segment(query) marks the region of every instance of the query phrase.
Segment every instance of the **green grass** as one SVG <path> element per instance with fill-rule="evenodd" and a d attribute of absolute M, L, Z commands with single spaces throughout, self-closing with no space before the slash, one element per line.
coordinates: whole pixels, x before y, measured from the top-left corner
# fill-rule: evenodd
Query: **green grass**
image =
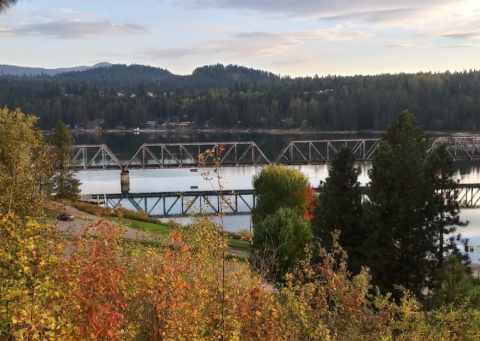
<path fill-rule="evenodd" d="M 174 230 L 172 228 L 161 224 L 155 223 L 151 223 L 142 221 L 127 219 L 123 218 L 125 219 L 122 219 L 123 224 L 133 229 L 135 229 L 141 231 L 147 231 L 152 233 L 167 234 L 168 234 Z M 112 221 L 118 222 L 119 219 L 116 217 L 111 217 Z"/>
<path fill-rule="evenodd" d="M 166 235 L 173 231 L 174 222 L 165 225 L 158 220 L 129 210 L 123 210 L 124 218 L 122 219 L 123 225 L 136 230 L 150 232 L 150 233 Z M 118 222 L 119 218 L 111 215 L 111 209 L 105 208 L 87 203 L 64 201 L 63 203 L 74 207 L 82 211 L 92 214 L 102 216 L 109 216 L 112 221 Z M 228 231 L 227 234 L 227 243 L 229 248 L 236 250 L 249 252 L 251 248 L 251 242 L 247 240 L 241 239 L 241 235 L 237 233 Z"/>

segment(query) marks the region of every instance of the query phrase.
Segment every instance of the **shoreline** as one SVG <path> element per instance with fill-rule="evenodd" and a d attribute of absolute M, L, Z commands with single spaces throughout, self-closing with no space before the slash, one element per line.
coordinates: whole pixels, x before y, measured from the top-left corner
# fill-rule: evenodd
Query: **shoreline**
<path fill-rule="evenodd" d="M 310 134 L 315 135 L 327 135 L 331 134 L 336 135 L 353 135 L 362 134 L 381 135 L 386 132 L 383 130 L 368 130 L 336 131 L 301 130 L 297 129 L 288 130 L 284 129 L 212 129 L 189 128 L 181 128 L 177 129 L 145 129 L 135 130 L 131 129 L 125 130 L 117 130 L 113 129 L 103 130 L 92 129 L 84 130 L 69 130 L 70 133 L 75 134 L 99 134 L 103 133 L 116 134 L 138 134 L 149 133 L 178 134 L 217 133 L 224 133 L 257 134 L 284 135 L 306 135 Z M 425 135 L 438 136 L 478 136 L 480 133 L 456 131 L 425 131 Z M 50 133 L 50 131 L 44 131 L 44 133 Z"/>

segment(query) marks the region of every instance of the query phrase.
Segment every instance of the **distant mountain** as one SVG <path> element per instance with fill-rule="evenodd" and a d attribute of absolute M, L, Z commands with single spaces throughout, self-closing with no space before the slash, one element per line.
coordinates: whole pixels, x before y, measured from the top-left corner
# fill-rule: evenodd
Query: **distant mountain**
<path fill-rule="evenodd" d="M 189 75 L 176 75 L 165 69 L 150 66 L 135 64 L 130 65 L 102 63 L 91 66 L 81 66 L 69 68 L 46 69 L 42 68 L 32 68 L 8 65 L 0 65 L 0 77 L 18 76 L 23 77 L 47 77 L 55 80 L 61 84 L 72 83 L 88 83 L 100 90 L 113 88 L 118 91 L 137 92 L 141 86 L 144 91 L 159 92 L 202 90 L 221 87 L 239 87 L 247 84 L 276 83 L 289 78 L 283 78 L 270 72 L 236 65 L 229 65 L 225 66 L 221 64 L 208 65 L 197 68 Z"/>
<path fill-rule="evenodd" d="M 102 62 L 91 66 L 79 66 L 67 68 L 60 68 L 50 69 L 42 68 L 26 67 L 0 64 L 0 74 L 5 74 L 21 76 L 25 75 L 30 76 L 38 76 L 45 75 L 52 76 L 63 73 L 67 72 L 78 71 L 82 71 L 102 67 L 106 67 L 112 64 L 106 62 Z"/>
<path fill-rule="evenodd" d="M 165 69 L 142 65 L 134 64 L 128 66 L 121 64 L 113 64 L 107 66 L 95 68 L 91 68 L 87 70 L 74 71 L 58 74 L 53 78 L 62 83 L 69 82 L 85 82 L 93 84 L 101 89 L 113 87 L 122 90 L 136 89 L 139 84 L 143 82 L 146 85 L 156 84 L 160 81 L 174 77 L 177 77 Z"/>
<path fill-rule="evenodd" d="M 61 83 L 72 82 L 86 82 L 95 85 L 98 89 L 113 88 L 124 91 L 136 91 L 141 84 L 146 90 L 155 92 L 164 91 L 191 90 L 201 90 L 220 87 L 232 87 L 236 84 L 247 83 L 245 84 L 258 83 L 272 83 L 280 81 L 281 77 L 272 73 L 236 65 L 229 65 L 225 66 L 221 64 L 209 65 L 200 67 L 194 70 L 191 75 L 176 75 L 164 69 L 155 67 L 135 64 L 131 65 L 114 64 L 106 67 L 101 67 L 80 71 L 68 72 L 59 74 L 53 77 Z"/>

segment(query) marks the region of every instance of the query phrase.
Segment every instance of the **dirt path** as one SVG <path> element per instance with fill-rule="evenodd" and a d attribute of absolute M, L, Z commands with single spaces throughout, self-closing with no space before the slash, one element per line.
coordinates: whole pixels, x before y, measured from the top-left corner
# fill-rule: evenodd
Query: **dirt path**
<path fill-rule="evenodd" d="M 71 235 L 77 235 L 81 233 L 83 226 L 87 225 L 92 222 L 99 221 L 100 217 L 81 211 L 73 207 L 69 206 L 64 206 L 64 208 L 76 216 L 73 221 L 68 221 L 58 220 L 57 225 L 61 233 Z M 126 236 L 127 238 L 132 239 L 136 238 L 141 239 L 151 239 L 151 235 L 149 233 L 140 231 L 127 227 Z M 81 216 L 84 218 L 77 218 Z"/>

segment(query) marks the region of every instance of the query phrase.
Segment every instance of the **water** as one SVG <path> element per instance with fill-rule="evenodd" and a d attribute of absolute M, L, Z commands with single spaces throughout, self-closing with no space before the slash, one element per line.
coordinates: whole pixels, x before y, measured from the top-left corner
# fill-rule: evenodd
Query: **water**
<path fill-rule="evenodd" d="M 353 135 L 319 134 L 288 134 L 284 135 L 272 134 L 222 133 L 203 133 L 191 135 L 185 135 L 158 133 L 135 134 L 131 133 L 118 134 L 114 133 L 92 134 L 75 134 L 75 144 L 100 144 L 104 143 L 124 162 L 129 161 L 143 143 L 209 142 L 254 141 L 270 160 L 274 159 L 288 142 L 292 140 L 318 139 L 370 138 L 379 136 L 351 134 Z M 196 173 L 192 173 L 189 169 L 161 169 L 157 170 L 134 170 L 130 172 L 130 193 L 167 192 L 189 191 L 192 186 L 197 186 L 199 191 L 206 190 L 219 189 L 216 181 L 212 184 L 205 180 L 201 173 L 208 171 L 213 175 L 213 169 L 200 170 Z M 83 194 L 102 193 L 120 193 L 120 171 L 87 171 L 78 173 L 78 178 L 82 181 L 81 190 Z M 261 167 L 241 167 L 235 168 L 229 167 L 220 169 L 221 180 L 226 190 L 252 189 L 252 176 L 261 172 Z M 463 236 L 470 239 L 470 245 L 480 245 L 480 209 L 464 209 L 461 213 L 462 219 L 470 222 L 469 226 L 459 230 Z M 464 183 L 480 183 L 480 162 L 456 162 L 455 167 L 455 178 Z M 324 165 L 314 166 L 295 166 L 308 177 L 311 184 L 315 187 L 328 176 L 328 166 Z M 250 229 L 250 216 L 229 216 L 223 219 L 227 230 L 236 231 L 243 228 Z M 368 170 L 371 164 L 359 164 L 362 171 L 359 181 L 364 185 L 368 182 Z M 480 251 L 470 254 L 473 262 L 480 262 Z M 189 223 L 189 218 L 174 219 L 181 223 Z"/>

